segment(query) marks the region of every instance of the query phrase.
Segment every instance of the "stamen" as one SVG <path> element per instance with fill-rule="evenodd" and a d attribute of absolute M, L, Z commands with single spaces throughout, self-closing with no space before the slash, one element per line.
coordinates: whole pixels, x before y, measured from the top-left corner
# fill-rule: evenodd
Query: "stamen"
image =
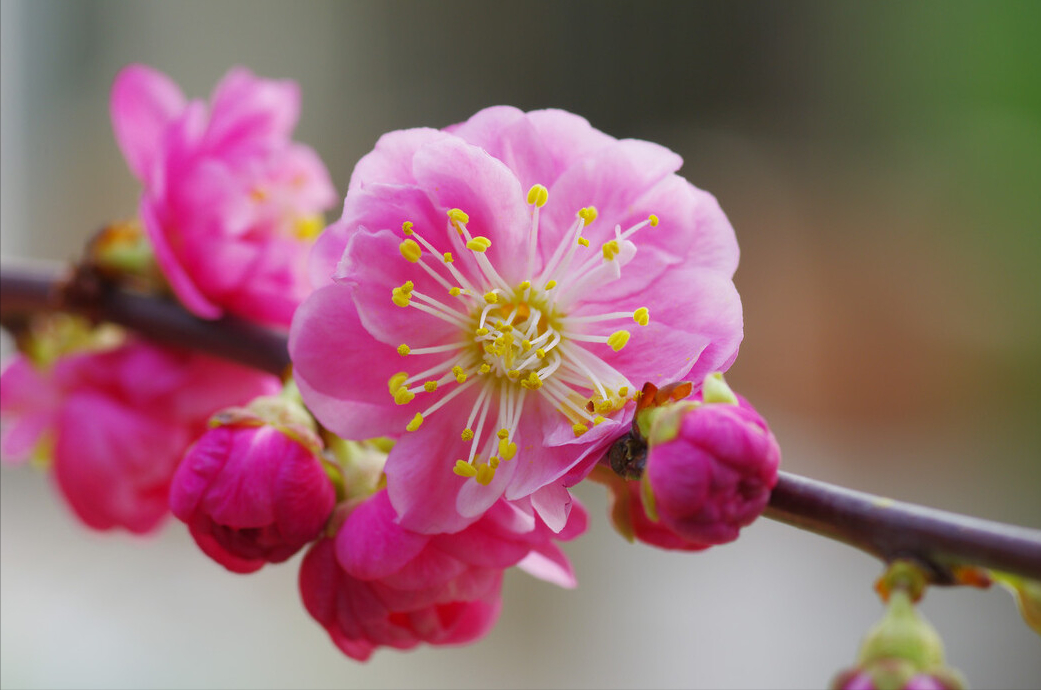
<path fill-rule="evenodd" d="M 388 384 L 389 391 L 392 395 L 406 383 L 406 379 L 408 379 L 408 373 L 403 371 L 395 374 L 389 379 Z"/>
<path fill-rule="evenodd" d="M 491 246 L 491 242 L 488 238 L 481 236 L 477 236 L 470 239 L 466 242 L 466 248 L 476 252 L 483 253 Z"/>
<path fill-rule="evenodd" d="M 412 432 L 416 430 L 420 427 L 424 420 L 423 415 L 418 412 L 411 421 L 407 424 L 406 429 L 407 431 Z"/>
<path fill-rule="evenodd" d="M 478 470 L 470 464 L 462 459 L 458 459 L 453 469 L 454 473 L 460 476 L 468 478 L 475 477 L 478 475 Z"/>
<path fill-rule="evenodd" d="M 412 263 L 418 262 L 421 256 L 422 251 L 418 243 L 411 239 L 406 239 L 400 243 L 399 248 L 401 255 L 408 261 Z"/>

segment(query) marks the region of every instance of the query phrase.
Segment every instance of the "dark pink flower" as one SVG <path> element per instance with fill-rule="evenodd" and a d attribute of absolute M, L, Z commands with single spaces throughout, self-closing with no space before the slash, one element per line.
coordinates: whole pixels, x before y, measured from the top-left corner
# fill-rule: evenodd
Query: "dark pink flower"
<path fill-rule="evenodd" d="M 178 462 L 191 441 L 205 430 L 208 418 L 220 408 L 273 392 L 279 388 L 278 378 L 205 356 L 162 348 L 143 342 L 132 342 L 107 351 L 69 355 L 59 359 L 47 370 L 39 370 L 23 356 L 16 357 L 0 376 L 0 413 L 4 418 L 3 452 L 8 460 L 23 459 L 42 444 L 50 450 L 55 481 L 77 516 L 88 526 L 101 530 L 121 527 L 140 534 L 154 529 L 167 513 L 168 490 Z"/>
<path fill-rule="evenodd" d="M 130 65 L 118 75 L 112 91 L 111 112 L 116 138 L 132 171 L 144 185 L 139 212 L 162 271 L 184 306 L 203 318 L 216 318 L 226 311 L 269 324 L 288 326 L 295 308 L 307 293 L 306 258 L 313 236 L 323 226 L 319 214 L 335 202 L 335 193 L 322 162 L 312 150 L 290 139 L 299 114 L 299 90 L 293 82 L 262 80 L 241 68 L 232 69 L 214 90 L 209 107 L 202 100 L 187 101 L 176 84 L 164 75 L 143 65 Z"/>
<path fill-rule="evenodd" d="M 186 523 L 195 541 L 206 554 L 233 572 L 244 573 L 254 572 L 265 564 L 285 561 L 320 534 L 336 503 L 335 491 L 320 458 L 320 440 L 309 430 L 270 423 L 246 411 L 232 415 L 207 431 L 187 452 L 176 473 L 170 493 L 170 506 L 174 515 Z"/>
<path fill-rule="evenodd" d="M 351 511 L 334 539 L 323 539 L 310 548 L 303 561 L 299 579 L 304 605 L 346 655 L 364 661 L 380 646 L 409 649 L 423 643 L 438 645 L 464 644 L 480 638 L 493 627 L 501 607 L 501 590 L 503 570 L 515 564 L 532 574 L 565 587 L 574 587 L 575 581 L 569 562 L 552 540 L 568 540 L 581 534 L 586 528 L 586 512 L 577 503 L 560 535 L 552 533 L 532 510 L 500 500 L 478 521 L 456 534 L 426 535 L 403 529 L 385 491 L 380 491 Z"/>
<path fill-rule="evenodd" d="M 615 139 L 591 127 L 583 118 L 558 110 L 530 112 L 496 106 L 446 130 L 416 129 L 387 133 L 354 169 L 341 220 L 320 236 L 311 260 L 315 291 L 297 311 L 289 340 L 295 376 L 308 405 L 324 425 L 347 439 L 382 435 L 400 438 L 386 465 L 390 498 L 407 528 L 427 532 L 455 532 L 474 522 L 499 499 L 530 499 L 547 523 L 558 530 L 565 522 L 568 486 L 580 480 L 633 416 L 631 397 L 645 381 L 674 380 L 728 367 L 736 356 L 742 333 L 741 307 L 732 279 L 739 255 L 732 228 L 714 198 L 675 174 L 682 161 L 675 153 L 649 142 Z"/>
<path fill-rule="evenodd" d="M 745 399 L 734 395 L 717 373 L 707 378 L 704 387 L 690 400 L 654 409 L 646 432 L 649 444 L 646 466 L 642 481 L 642 510 L 680 538 L 699 545 L 717 545 L 735 540 L 741 528 L 755 520 L 762 512 L 776 483 L 780 457 L 779 445 L 763 419 Z M 720 398 L 704 398 L 708 395 L 723 392 Z"/>

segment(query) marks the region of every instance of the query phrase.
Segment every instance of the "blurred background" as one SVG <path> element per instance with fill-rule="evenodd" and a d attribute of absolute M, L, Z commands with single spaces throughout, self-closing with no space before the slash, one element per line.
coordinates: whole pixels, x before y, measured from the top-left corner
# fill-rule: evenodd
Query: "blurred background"
<path fill-rule="evenodd" d="M 114 143 L 108 118 L 108 91 L 115 73 L 128 62 L 142 61 L 169 73 L 191 96 L 205 96 L 232 64 L 300 82 L 304 99 L 298 138 L 320 151 L 342 191 L 354 164 L 384 131 L 411 126 L 446 126 L 492 104 L 569 108 L 613 136 L 654 140 L 684 155 L 683 175 L 720 198 L 743 248 L 736 279 L 745 307 L 745 342 L 728 380 L 761 409 L 783 445 L 785 469 L 851 487 L 998 520 L 1041 526 L 1041 3 L 700 3 L 380 2 L 281 4 L 262 2 L 63 2 L 2 0 L 2 70 L 2 261 L 73 258 L 94 228 L 133 213 L 138 191 Z M 0 508 L 0 682 L 3 687 L 820 687 L 854 659 L 862 634 L 883 610 L 870 588 L 880 565 L 857 551 L 763 519 L 736 543 L 692 556 L 626 544 L 610 528 L 600 487 L 579 487 L 594 519 L 590 534 L 569 546 L 581 584 L 573 593 L 511 573 L 501 623 L 484 642 L 467 648 L 378 653 L 367 666 L 343 658 L 298 602 L 295 561 L 248 577 L 232 576 L 200 554 L 179 522 L 148 539 L 90 533 L 74 521 L 42 473 L 4 467 Z M 1039 644 L 1003 591 L 932 590 L 922 609 L 944 636 L 949 660 L 977 687 L 1026 688 L 1041 684 Z"/>

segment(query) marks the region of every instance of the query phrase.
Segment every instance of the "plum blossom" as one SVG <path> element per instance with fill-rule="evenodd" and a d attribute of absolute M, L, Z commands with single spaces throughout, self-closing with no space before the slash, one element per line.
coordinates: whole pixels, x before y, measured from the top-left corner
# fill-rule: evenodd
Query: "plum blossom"
<path fill-rule="evenodd" d="M 232 572 L 247 573 L 259 570 L 264 564 L 283 562 L 319 536 L 337 501 L 334 489 L 321 461 L 321 444 L 305 411 L 295 402 L 271 396 L 255 399 L 248 408 L 231 408 L 214 415 L 215 425 L 189 448 L 175 475 L 170 494 L 170 506 L 174 515 L 186 523 L 197 544 L 206 554 Z"/>
<path fill-rule="evenodd" d="M 290 140 L 299 114 L 299 91 L 293 82 L 258 79 L 242 67 L 231 70 L 215 88 L 209 107 L 201 100 L 187 101 L 177 85 L 162 73 L 142 65 L 131 65 L 121 70 L 112 89 L 111 112 L 115 136 L 132 172 L 144 186 L 138 211 L 161 270 L 183 305 L 202 318 L 216 318 L 228 312 L 271 325 L 287 326 L 297 305 L 307 293 L 306 256 L 316 232 L 323 226 L 319 214 L 333 204 L 336 195 L 325 168 L 313 150 Z"/>
<path fill-rule="evenodd" d="M 307 404 L 324 426 L 349 439 L 382 435 L 400 438 L 386 465 L 389 497 L 405 527 L 420 532 L 456 532 L 475 521 L 502 496 L 511 501 L 528 498 L 551 529 L 563 527 L 571 497 L 565 488 L 585 477 L 609 442 L 631 423 L 634 396 L 645 381 L 697 378 L 733 363 L 742 335 L 741 305 L 732 278 L 739 256 L 733 230 L 713 197 L 675 174 L 682 161 L 677 154 L 650 142 L 615 139 L 591 127 L 583 118 L 558 110 L 526 112 L 494 106 L 447 130 L 415 129 L 389 133 L 355 166 L 341 219 L 320 236 L 310 261 L 315 292 L 298 309 L 289 337 L 295 377 Z"/>
<path fill-rule="evenodd" d="M 504 569 L 516 564 L 535 576 L 565 587 L 574 587 L 575 579 L 569 563 L 553 540 L 569 540 L 585 531 L 588 517 L 577 503 L 559 535 L 549 530 L 528 505 L 527 510 L 505 501 L 498 501 L 480 520 L 456 534 L 424 535 L 402 528 L 384 489 L 375 494 L 350 511 L 335 537 L 322 539 L 310 548 L 302 563 L 299 580 L 302 598 L 309 613 L 324 627 L 335 644 L 347 655 L 364 662 L 380 646 L 410 649 L 420 644 L 449 645 L 469 643 L 485 635 L 496 621 L 501 608 L 501 589 Z"/>
<path fill-rule="evenodd" d="M 53 478 L 76 515 L 89 527 L 100 530 L 121 527 L 139 534 L 155 529 L 168 512 L 167 501 L 171 480 L 180 458 L 191 442 L 205 430 L 208 418 L 218 409 L 279 390 L 278 378 L 206 356 L 157 347 L 142 341 L 131 341 L 109 350 L 66 355 L 42 370 L 25 356 L 15 357 L 0 376 L 0 411 L 5 423 L 1 446 L 6 460 L 22 461 L 41 449 L 53 460 Z"/>

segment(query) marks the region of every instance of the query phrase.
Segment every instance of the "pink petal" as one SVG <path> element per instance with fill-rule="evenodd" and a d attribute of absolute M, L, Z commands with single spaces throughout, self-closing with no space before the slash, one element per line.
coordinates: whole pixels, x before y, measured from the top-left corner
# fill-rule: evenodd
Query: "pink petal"
<path fill-rule="evenodd" d="M 519 180 L 525 193 L 533 185 L 538 183 L 548 187 L 555 181 L 560 172 L 552 156 L 543 143 L 540 135 L 522 111 L 511 106 L 496 106 L 481 110 L 465 122 L 445 129 L 467 142 L 480 147 L 505 164 Z"/>
<path fill-rule="evenodd" d="M 114 83 L 111 98 L 111 116 L 117 142 L 131 170 L 140 179 L 148 183 L 153 174 L 153 167 L 161 154 L 164 132 L 170 121 L 185 109 L 186 101 L 178 86 L 162 73 L 140 64 L 132 64 L 121 70 Z"/>
<path fill-rule="evenodd" d="M 368 499 L 350 514 L 336 538 L 336 551 L 339 562 L 347 572 L 360 579 L 371 579 L 384 578 L 402 569 L 425 549 L 429 541 L 429 536 L 409 531 L 397 523 L 397 516 L 384 490 Z"/>
<path fill-rule="evenodd" d="M 356 164 L 349 183 L 348 193 L 373 183 L 400 185 L 415 185 L 416 181 L 412 169 L 412 157 L 422 145 L 448 137 L 445 133 L 429 128 L 417 128 L 390 132 L 380 137 L 372 151 L 366 155 Z"/>
<path fill-rule="evenodd" d="M 460 325 L 448 322 L 414 308 L 397 306 L 392 300 L 392 289 L 412 280 L 416 290 L 450 306 L 457 301 L 449 295 L 447 290 L 421 269 L 405 260 L 399 252 L 402 236 L 389 230 L 382 230 L 376 233 L 358 232 L 351 237 L 344 260 L 337 270 L 337 274 L 348 276 L 361 321 L 367 331 L 377 340 L 395 347 L 406 341 L 411 347 L 445 344 L 459 339 L 462 329 Z"/>
<path fill-rule="evenodd" d="M 517 257 L 526 256 L 527 238 L 531 223 L 529 209 L 526 203 L 527 190 L 522 190 L 520 182 L 510 169 L 486 152 L 455 137 L 451 137 L 423 145 L 413 157 L 413 171 L 418 183 L 432 195 L 435 205 L 444 212 L 458 207 L 469 215 L 468 229 L 472 236 L 486 236 L 492 243 L 486 254 L 491 263 L 508 283 L 514 284 L 523 280 L 524 262 Z"/>
<path fill-rule="evenodd" d="M 572 504 L 572 498 L 569 491 L 560 484 L 548 484 L 532 493 L 531 497 L 533 507 L 548 528 L 555 533 L 560 532 L 567 523 Z"/>
<path fill-rule="evenodd" d="M 560 109 L 546 109 L 527 112 L 527 119 L 535 129 L 553 160 L 559 174 L 581 159 L 616 142 L 616 139 L 592 127 L 585 118 Z M 542 182 L 549 188 L 556 182 L 556 176 L 549 182 Z"/>
<path fill-rule="evenodd" d="M 571 165 L 549 190 L 549 201 L 542 210 L 539 240 L 540 251 L 544 260 L 548 259 L 574 221 L 578 209 L 592 205 L 597 208 L 598 218 L 582 232 L 595 248 L 614 236 L 614 226 L 629 217 L 639 198 L 668 175 L 678 170 L 683 160 L 676 154 L 658 145 L 639 140 L 624 140 L 600 149 Z"/>
<path fill-rule="evenodd" d="M 299 88 L 293 81 L 279 81 L 256 78 L 250 71 L 243 68 L 231 69 L 216 87 L 211 100 L 211 113 L 206 138 L 207 149 L 225 156 L 241 156 L 269 150 L 290 137 L 298 119 L 300 99 Z"/>
<path fill-rule="evenodd" d="M 577 585 L 577 581 L 571 564 L 561 549 L 551 542 L 545 542 L 537 546 L 516 566 L 535 577 L 567 589 L 574 589 Z"/>

